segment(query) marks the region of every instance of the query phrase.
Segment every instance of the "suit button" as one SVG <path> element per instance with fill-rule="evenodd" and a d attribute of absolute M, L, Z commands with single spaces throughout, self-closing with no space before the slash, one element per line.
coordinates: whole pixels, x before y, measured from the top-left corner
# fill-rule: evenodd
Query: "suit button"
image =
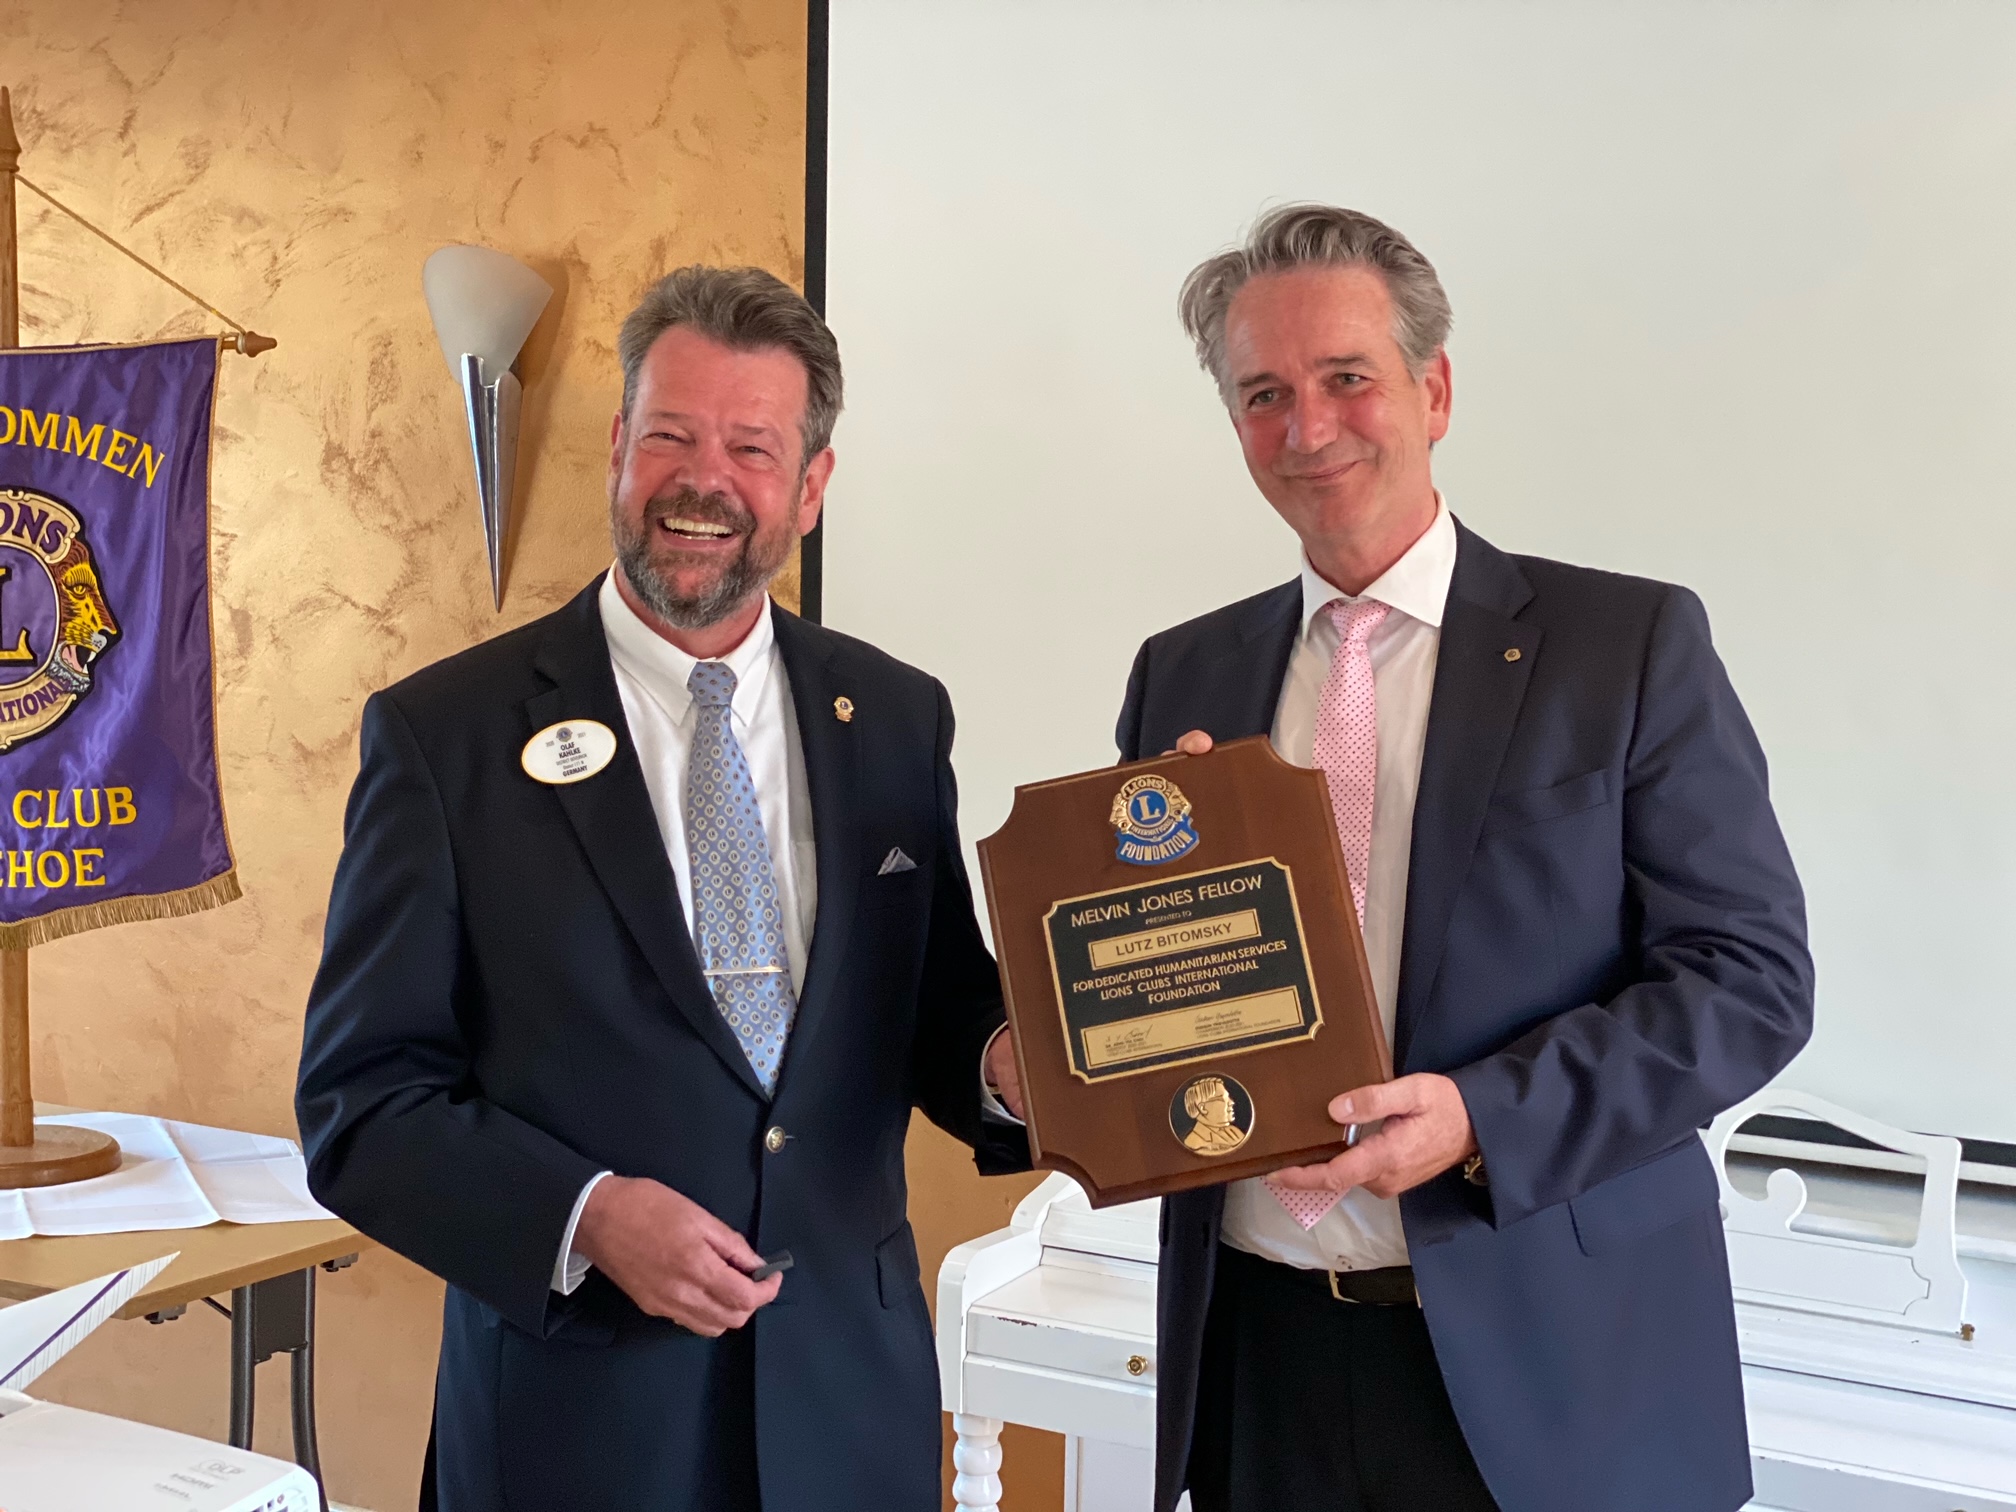
<path fill-rule="evenodd" d="M 767 1151 L 773 1154 L 781 1153 L 789 1137 L 781 1127 L 774 1126 L 769 1128 L 764 1137 L 763 1142 Z"/>

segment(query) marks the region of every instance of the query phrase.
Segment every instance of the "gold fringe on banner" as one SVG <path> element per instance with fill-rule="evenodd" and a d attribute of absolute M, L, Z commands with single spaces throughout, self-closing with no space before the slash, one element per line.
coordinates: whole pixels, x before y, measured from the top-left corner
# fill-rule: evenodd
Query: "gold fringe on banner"
<path fill-rule="evenodd" d="M 159 894 L 132 896 L 61 909 L 18 923 L 0 925 L 0 950 L 23 950 L 108 925 L 188 915 L 234 901 L 242 895 L 234 867 L 214 878 L 190 888 Z"/>

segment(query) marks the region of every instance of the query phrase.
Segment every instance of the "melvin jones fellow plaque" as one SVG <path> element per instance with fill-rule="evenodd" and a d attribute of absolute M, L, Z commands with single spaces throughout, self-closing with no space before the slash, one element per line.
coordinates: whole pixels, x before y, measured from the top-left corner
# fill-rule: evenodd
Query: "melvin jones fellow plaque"
<path fill-rule="evenodd" d="M 1343 1132 L 1325 1113 L 1332 1096 L 1392 1075 L 1323 774 L 1283 763 L 1263 737 L 1229 743 L 1202 757 L 1174 756 L 1018 788 L 1008 822 L 978 846 L 1010 1019 L 1015 1035 L 1035 1163 L 1071 1174 L 1101 1206 L 1328 1159 L 1341 1149 Z"/>

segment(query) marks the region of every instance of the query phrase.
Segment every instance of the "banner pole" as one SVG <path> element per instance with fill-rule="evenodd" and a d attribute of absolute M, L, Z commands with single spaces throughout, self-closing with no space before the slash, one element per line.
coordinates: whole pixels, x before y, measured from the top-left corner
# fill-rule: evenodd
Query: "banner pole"
<path fill-rule="evenodd" d="M 0 1146 L 15 1149 L 31 1148 L 35 1141 L 34 1110 L 29 1043 L 28 955 L 25 950 L 8 949 L 0 953 Z"/>
<path fill-rule="evenodd" d="M 29 1004 L 29 962 L 26 948 L 0 950 L 0 1190 L 52 1185 L 103 1175 L 118 1168 L 121 1156 L 116 1142 L 96 1131 L 63 1126 L 37 1130 L 34 1112 Z M 19 347 L 18 260 L 15 185 L 21 149 L 13 122 L 10 91 L 0 85 L 0 350 Z"/>
<path fill-rule="evenodd" d="M 16 179 L 20 156 L 20 145 L 13 122 L 10 91 L 0 85 L 0 182 L 0 225 L 0 348 L 10 349 L 19 346 L 18 279 L 18 251 L 16 221 Z"/>
<path fill-rule="evenodd" d="M 34 1132 L 28 1000 L 28 964 L 25 950 L 0 950 L 0 1146 L 19 1149 L 33 1146 Z M 0 350 L 19 346 L 18 259 L 15 177 L 19 168 L 20 145 L 13 121 L 10 91 L 0 85 Z"/>

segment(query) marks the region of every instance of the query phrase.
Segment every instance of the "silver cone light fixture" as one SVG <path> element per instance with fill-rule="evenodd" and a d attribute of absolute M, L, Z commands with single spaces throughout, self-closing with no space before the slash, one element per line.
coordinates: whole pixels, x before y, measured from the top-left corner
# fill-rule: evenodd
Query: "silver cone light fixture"
<path fill-rule="evenodd" d="M 423 265 L 423 290 L 444 357 L 463 392 L 495 607 L 501 609 L 504 556 L 514 482 L 522 388 L 512 366 L 554 291 L 543 278 L 509 255 L 484 247 L 453 245 L 435 251 Z"/>

